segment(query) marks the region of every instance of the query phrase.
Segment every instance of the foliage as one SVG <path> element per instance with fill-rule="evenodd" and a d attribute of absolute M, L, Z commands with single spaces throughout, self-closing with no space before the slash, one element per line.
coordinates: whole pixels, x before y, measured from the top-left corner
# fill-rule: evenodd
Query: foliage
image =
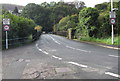
<path fill-rule="evenodd" d="M 60 20 L 64 17 L 68 15 L 72 15 L 73 14 L 78 13 L 78 9 L 75 8 L 75 5 L 70 5 L 63 2 L 57 2 L 59 3 L 53 2 L 49 3 L 45 2 L 43 3 L 42 3 L 39 5 L 32 3 L 29 4 L 25 6 L 23 10 L 22 11 L 21 16 L 28 18 L 30 18 L 34 20 L 35 22 L 36 23 L 41 26 L 43 27 L 43 31 L 44 31 L 48 32 L 53 30 L 53 29 L 52 27 L 60 21 L 58 20 Z"/>
<path fill-rule="evenodd" d="M 98 11 L 96 10 L 98 9 L 92 8 L 88 7 L 90 8 L 85 8 L 80 11 L 79 16 L 79 22 L 77 27 L 77 31 L 75 31 L 80 33 L 77 33 L 81 36 L 94 37 L 96 37 L 97 33 L 98 29 L 97 31 L 98 27 L 98 22 L 96 21 L 99 15 Z"/>
<path fill-rule="evenodd" d="M 10 24 L 11 22 L 10 27 L 10 31 L 7 32 L 9 33 L 8 36 L 11 40 L 12 39 L 17 38 L 21 38 L 30 36 L 33 32 L 34 31 L 34 27 L 36 26 L 35 22 L 33 20 L 18 16 L 10 14 L 11 13 L 6 13 L 8 14 L 3 14 L 3 19 L 6 15 L 8 19 L 9 17 L 10 19 Z M 5 38 L 5 33 L 4 30 L 2 36 L 3 34 L 3 41 Z"/>
<path fill-rule="evenodd" d="M 57 26 L 57 31 L 66 31 L 70 28 L 75 29 L 78 22 L 78 19 L 76 13 L 75 15 L 67 16 L 61 19 L 57 25 L 56 28 Z"/>
<path fill-rule="evenodd" d="M 109 9 L 109 3 L 105 2 L 104 3 L 95 5 L 96 10 L 97 9 L 101 12 L 105 11 Z"/>
<path fill-rule="evenodd" d="M 93 42 L 105 44 L 112 45 L 111 42 L 112 38 L 111 40 L 111 37 L 104 38 L 100 38 L 88 37 L 90 38 L 85 37 L 84 38 L 80 38 L 81 41 L 84 41 Z M 120 46 L 120 41 L 119 43 L 120 37 L 120 36 L 116 36 L 114 39 L 114 45 Z"/>
<path fill-rule="evenodd" d="M 37 25 L 34 29 L 38 31 L 42 31 L 42 26 Z"/>

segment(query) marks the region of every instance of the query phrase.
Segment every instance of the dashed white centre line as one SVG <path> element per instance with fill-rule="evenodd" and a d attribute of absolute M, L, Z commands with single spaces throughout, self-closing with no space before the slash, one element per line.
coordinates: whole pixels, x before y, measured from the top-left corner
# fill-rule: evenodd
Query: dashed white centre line
<path fill-rule="evenodd" d="M 105 74 L 115 77 L 120 78 L 120 75 L 113 73 L 109 72 L 105 72 Z"/>
<path fill-rule="evenodd" d="M 62 60 L 62 58 L 52 55 L 52 57 L 58 59 L 58 60 Z"/>
<path fill-rule="evenodd" d="M 60 45 L 60 43 L 54 39 L 54 38 L 50 36 L 54 42 Z"/>
<path fill-rule="evenodd" d="M 72 49 L 76 49 L 75 48 L 68 46 L 65 47 Z"/>
<path fill-rule="evenodd" d="M 92 51 L 88 51 L 80 49 L 74 48 L 70 46 L 65 46 L 68 48 L 75 50 L 86 52 L 90 52 L 89 53 Z"/>
<path fill-rule="evenodd" d="M 120 57 L 120 56 L 112 55 L 108 55 L 111 57 L 116 57 L 116 58 Z"/>
<path fill-rule="evenodd" d="M 85 68 L 89 67 L 87 65 L 79 64 L 75 62 L 68 62 L 68 63 L 79 66 Z"/>

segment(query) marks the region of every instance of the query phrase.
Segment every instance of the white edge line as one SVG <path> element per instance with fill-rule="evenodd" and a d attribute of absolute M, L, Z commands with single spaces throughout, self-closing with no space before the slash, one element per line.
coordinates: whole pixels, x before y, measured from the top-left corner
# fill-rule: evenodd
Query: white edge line
<path fill-rule="evenodd" d="M 38 44 L 36 44 L 37 49 L 45 54 L 47 54 L 48 56 L 49 53 L 45 51 L 44 51 L 38 47 Z"/>
<path fill-rule="evenodd" d="M 54 56 L 53 54 L 52 57 L 57 59 L 62 60 L 62 58 Z"/>
<path fill-rule="evenodd" d="M 75 62 L 68 62 L 68 63 L 79 66 L 85 68 L 89 67 L 87 65 L 79 64 Z"/>
<path fill-rule="evenodd" d="M 105 74 L 112 76 L 119 78 L 120 78 L 120 75 L 113 73 L 109 72 L 105 72 Z"/>
<path fill-rule="evenodd" d="M 47 51 L 42 51 L 43 53 L 48 55 L 50 53 L 45 52 Z"/>
<path fill-rule="evenodd" d="M 109 56 L 118 58 L 120 56 L 113 55 L 109 55 Z"/>

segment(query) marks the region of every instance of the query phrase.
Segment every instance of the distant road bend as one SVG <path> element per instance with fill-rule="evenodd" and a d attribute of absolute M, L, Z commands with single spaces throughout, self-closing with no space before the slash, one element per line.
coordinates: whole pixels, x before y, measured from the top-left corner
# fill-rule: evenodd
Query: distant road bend
<path fill-rule="evenodd" d="M 30 45 L 28 45 L 5 51 L 3 51 L 3 68 L 4 66 L 3 73 L 3 78 L 6 79 L 27 79 L 34 78 L 38 79 L 42 78 L 53 79 L 116 79 L 120 78 L 120 76 L 118 73 L 118 66 L 120 62 L 118 62 L 120 57 L 118 55 L 118 50 L 116 50 L 105 48 L 102 47 L 89 44 L 82 43 L 66 39 L 66 38 L 59 36 L 51 34 L 43 34 L 37 42 Z"/>

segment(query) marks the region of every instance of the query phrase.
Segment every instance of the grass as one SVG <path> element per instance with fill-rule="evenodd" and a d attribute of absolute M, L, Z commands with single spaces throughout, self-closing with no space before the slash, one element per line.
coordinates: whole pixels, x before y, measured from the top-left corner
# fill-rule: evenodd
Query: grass
<path fill-rule="evenodd" d="M 93 42 L 105 44 L 110 45 L 112 45 L 112 41 L 111 37 L 105 38 L 95 38 L 91 37 L 87 38 L 83 37 L 85 38 L 80 38 L 80 41 L 84 41 Z M 115 38 L 114 36 L 114 45 L 120 46 L 120 36 L 116 36 Z"/>

